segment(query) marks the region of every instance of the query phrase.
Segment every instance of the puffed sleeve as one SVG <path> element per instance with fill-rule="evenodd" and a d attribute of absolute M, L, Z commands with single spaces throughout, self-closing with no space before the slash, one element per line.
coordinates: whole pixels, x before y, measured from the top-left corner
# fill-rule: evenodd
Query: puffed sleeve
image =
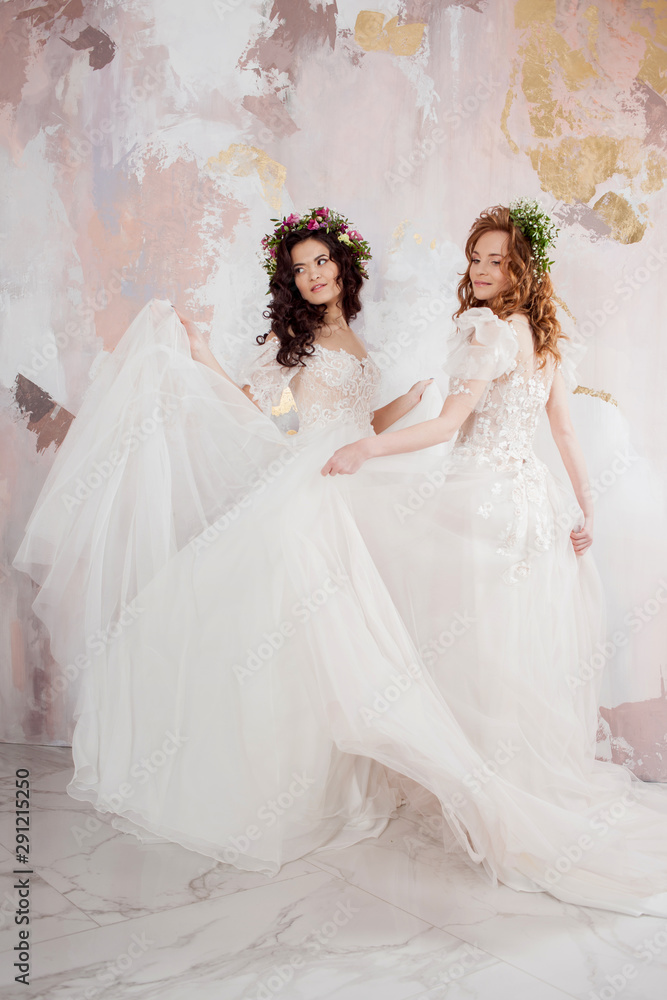
<path fill-rule="evenodd" d="M 450 347 L 443 369 L 450 378 L 450 393 L 465 392 L 461 385 L 470 380 L 481 380 L 488 382 L 515 368 L 519 347 L 516 334 L 509 322 L 499 319 L 489 307 L 475 307 L 465 311 L 457 320 L 456 331 L 451 340 Z"/>
<path fill-rule="evenodd" d="M 281 406 L 283 395 L 300 371 L 302 366 L 288 367 L 279 364 L 276 358 L 279 343 L 277 339 L 273 338 L 268 340 L 254 357 L 240 379 L 240 384 L 249 386 L 251 393 L 261 409 L 266 415 L 271 416 L 272 408 Z"/>

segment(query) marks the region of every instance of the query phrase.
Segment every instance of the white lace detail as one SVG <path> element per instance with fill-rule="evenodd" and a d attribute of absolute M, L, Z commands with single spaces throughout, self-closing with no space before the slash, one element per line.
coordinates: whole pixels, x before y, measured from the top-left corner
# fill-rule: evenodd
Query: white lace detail
<path fill-rule="evenodd" d="M 249 387 L 254 398 L 263 412 L 270 416 L 272 406 L 279 406 L 284 392 L 290 382 L 299 372 L 299 367 L 290 368 L 280 365 L 275 358 L 279 344 L 276 340 L 268 340 L 261 351 L 255 358 L 244 380 Z"/>
<path fill-rule="evenodd" d="M 352 424 L 365 434 L 370 434 L 373 405 L 380 383 L 380 371 L 369 356 L 361 359 L 346 351 L 330 349 L 317 342 L 312 356 L 306 360 L 305 365 L 287 369 L 276 362 L 277 341 L 270 341 L 270 351 L 264 351 L 256 361 L 247 378 L 250 390 L 264 412 L 270 412 L 271 407 L 276 405 L 288 383 L 295 401 L 299 418 L 299 433 L 325 427 L 333 421 L 341 420 Z"/>
<path fill-rule="evenodd" d="M 514 477 L 512 483 L 513 518 L 507 525 L 501 537 L 497 551 L 501 555 L 512 555 L 519 549 L 524 548 L 529 537 L 532 554 L 538 554 L 548 550 L 552 545 L 555 535 L 547 493 L 547 467 L 534 456 L 526 460 Z M 533 516 L 531 524 L 531 512 Z"/>
<path fill-rule="evenodd" d="M 472 391 L 468 386 L 464 380 L 455 377 L 451 377 L 448 391 L 449 395 L 464 394 L 472 395 Z"/>
<path fill-rule="evenodd" d="M 495 372 L 477 405 L 462 426 L 450 456 L 454 467 L 470 463 L 488 471 L 488 500 L 481 496 L 474 510 L 497 533 L 497 554 L 515 559 L 503 577 L 509 583 L 516 583 L 530 572 L 530 556 L 550 549 L 555 536 L 551 506 L 547 498 L 547 469 L 533 453 L 533 441 L 538 422 L 550 393 L 556 367 L 550 357 L 545 366 L 532 372 L 533 359 L 516 361 L 517 338 L 509 323 L 489 320 L 483 315 L 484 328 L 471 331 L 486 340 L 483 345 L 462 331 L 456 351 L 456 373 L 449 369 L 453 394 L 470 391 L 465 379 Z M 277 341 L 271 341 L 258 359 L 247 380 L 252 392 L 266 413 L 278 404 L 288 385 L 298 409 L 299 434 L 340 421 L 350 423 L 364 436 L 372 432 L 370 421 L 381 373 L 370 357 L 360 359 L 346 351 L 330 349 L 318 343 L 305 365 L 287 369 L 276 362 Z"/>
<path fill-rule="evenodd" d="M 509 468 L 518 468 L 533 456 L 532 445 L 538 421 L 549 397 L 554 373 L 554 366 L 550 358 L 543 369 L 538 369 L 528 377 L 528 363 L 515 361 L 512 369 L 491 382 L 480 404 L 470 415 L 461 427 L 455 445 L 455 451 L 472 459 L 479 465 L 485 465 L 496 471 L 504 471 Z"/>
<path fill-rule="evenodd" d="M 461 427 L 451 455 L 457 464 L 472 463 L 495 474 L 509 474 L 504 483 L 490 478 L 488 495 L 495 500 L 481 503 L 476 509 L 479 516 L 488 519 L 496 506 L 504 503 L 510 506 L 511 514 L 499 534 L 496 552 L 502 556 L 513 556 L 516 561 L 505 572 L 503 578 L 507 583 L 516 583 L 530 574 L 530 557 L 548 550 L 553 545 L 555 530 L 547 490 L 548 477 L 547 468 L 534 454 L 533 443 L 538 422 L 548 400 L 556 367 L 549 357 L 544 367 L 533 370 L 534 358 L 525 361 L 509 360 L 505 373 L 490 381 L 476 408 Z M 462 350 L 462 359 L 465 365 L 465 354 Z M 455 385 L 454 392 L 461 391 Z"/>

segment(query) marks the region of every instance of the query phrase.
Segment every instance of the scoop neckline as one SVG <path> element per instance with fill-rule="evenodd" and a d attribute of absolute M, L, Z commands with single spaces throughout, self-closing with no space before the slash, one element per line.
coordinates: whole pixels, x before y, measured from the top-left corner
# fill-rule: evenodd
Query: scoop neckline
<path fill-rule="evenodd" d="M 333 349 L 327 347 L 320 342 L 316 342 L 314 345 L 315 347 L 330 353 L 339 354 L 344 354 L 352 358 L 356 361 L 363 367 L 365 362 L 370 360 L 370 357 L 368 353 L 362 358 L 359 357 L 351 352 L 344 349 Z"/>

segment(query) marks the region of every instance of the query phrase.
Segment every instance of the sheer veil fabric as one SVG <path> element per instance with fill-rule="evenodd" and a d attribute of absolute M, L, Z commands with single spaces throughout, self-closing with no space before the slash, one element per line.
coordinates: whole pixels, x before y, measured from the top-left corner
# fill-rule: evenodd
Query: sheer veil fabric
<path fill-rule="evenodd" d="M 369 461 L 355 477 L 321 477 L 320 468 L 337 447 L 371 432 L 370 417 L 380 378 L 374 362 L 317 345 L 305 368 L 281 368 L 269 340 L 245 376 L 263 413 L 238 388 L 191 358 L 187 338 L 169 302 L 151 299 L 96 374 L 31 516 L 15 563 L 41 585 L 33 607 L 49 629 L 53 653 L 77 693 L 72 796 L 114 815 L 114 824 L 143 838 L 165 838 L 240 868 L 275 874 L 288 860 L 379 835 L 404 796 L 488 876 L 519 890 L 546 891 L 565 901 L 633 913 L 667 914 L 667 795 L 617 766 L 594 760 L 598 681 L 573 686 L 570 678 L 604 630 L 600 581 L 590 553 L 576 560 L 568 536 L 579 517 L 570 493 L 533 454 L 533 437 L 554 376 L 553 362 L 536 371 L 519 360 L 516 332 L 485 308 L 462 315 L 446 366 L 451 391 L 465 393 L 467 380 L 485 378 L 488 387 L 452 447 Z M 284 435 L 270 418 L 289 388 L 299 413 L 299 433 Z M 433 385 L 402 425 L 437 414 L 441 400 Z"/>

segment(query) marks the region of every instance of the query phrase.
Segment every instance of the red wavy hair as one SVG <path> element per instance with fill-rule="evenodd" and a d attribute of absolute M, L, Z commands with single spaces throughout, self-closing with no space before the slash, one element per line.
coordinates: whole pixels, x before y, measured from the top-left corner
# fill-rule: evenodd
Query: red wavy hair
<path fill-rule="evenodd" d="M 458 286 L 459 309 L 454 315 L 458 317 L 469 308 L 487 306 L 501 319 L 506 319 L 514 313 L 526 314 L 532 328 L 536 354 L 540 359 L 540 367 L 544 366 L 549 354 L 558 362 L 562 358 L 557 344 L 560 338 L 567 339 L 556 316 L 553 285 L 549 273 L 536 274 L 530 243 L 511 218 L 509 207 L 495 206 L 482 212 L 472 226 L 465 248 L 468 264 L 465 273 Z M 470 277 L 470 267 L 475 246 L 482 235 L 489 232 L 502 232 L 508 235 L 507 253 L 501 265 L 510 282 L 509 287 L 489 302 L 477 299 Z"/>

